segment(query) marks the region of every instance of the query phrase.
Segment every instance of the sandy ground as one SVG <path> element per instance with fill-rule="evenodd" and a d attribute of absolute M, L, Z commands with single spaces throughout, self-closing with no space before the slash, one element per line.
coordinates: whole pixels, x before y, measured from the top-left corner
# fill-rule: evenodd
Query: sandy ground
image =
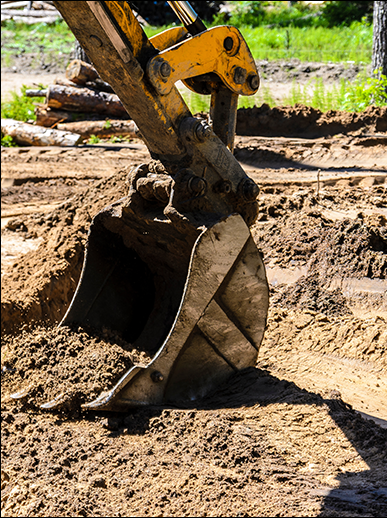
<path fill-rule="evenodd" d="M 74 402 L 71 412 L 46 413 L 38 407 L 42 401 L 59 393 L 67 372 L 73 386 L 82 385 L 83 398 L 91 397 L 127 369 L 117 346 L 109 351 L 84 335 L 80 339 L 98 355 L 82 364 L 76 336 L 67 350 L 54 327 L 67 309 L 79 277 L 87 233 L 92 216 L 105 206 L 126 194 L 125 180 L 130 168 L 150 159 L 141 140 L 124 145 L 103 144 L 76 148 L 9 148 L 2 151 L 2 327 L 6 334 L 2 351 L 2 516 L 385 516 L 387 511 L 386 445 L 387 441 L 387 324 L 387 133 L 366 125 L 362 130 L 308 139 L 295 137 L 238 136 L 235 154 L 248 174 L 260 185 L 260 214 L 251 232 L 264 257 L 271 292 L 268 324 L 256 366 L 237 374 L 203 400 L 179 407 L 147 408 L 116 414 L 83 411 Z M 37 330 L 22 326 L 36 321 L 43 325 Z M 22 396 L 17 401 L 9 397 L 16 391 Z"/>

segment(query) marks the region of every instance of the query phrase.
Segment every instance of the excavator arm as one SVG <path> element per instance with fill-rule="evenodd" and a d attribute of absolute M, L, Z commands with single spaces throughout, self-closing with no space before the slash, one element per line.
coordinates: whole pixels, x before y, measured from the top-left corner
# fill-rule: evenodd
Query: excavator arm
<path fill-rule="evenodd" d="M 135 406 L 187 402 L 203 396 L 233 373 L 255 364 L 264 331 L 268 306 L 268 288 L 264 265 L 249 230 L 258 213 L 258 187 L 246 174 L 233 155 L 238 95 L 253 95 L 260 85 L 254 61 L 240 32 L 232 27 L 224 26 L 207 29 L 187 2 L 168 2 L 185 26 L 170 29 L 148 40 L 127 1 L 65 1 L 54 2 L 103 79 L 111 85 L 131 117 L 135 121 L 152 157 L 151 161 L 132 170 L 128 177 L 128 195 L 97 214 L 90 227 L 83 269 L 75 295 L 61 325 L 79 325 L 97 330 L 110 328 L 136 349 L 146 351 L 153 357 L 147 366 L 136 366 L 124 373 L 117 384 L 84 407 L 109 410 L 123 410 Z M 210 123 L 192 116 L 176 86 L 180 80 L 191 90 L 211 97 Z M 62 396 L 42 406 L 47 409 L 60 408 L 64 403 Z"/>
<path fill-rule="evenodd" d="M 186 26 L 195 32 L 203 28 L 202 32 L 192 36 L 185 27 L 172 28 L 148 40 L 127 1 L 66 1 L 54 2 L 103 79 L 111 85 L 137 126 L 153 158 L 159 160 L 173 176 L 178 170 L 189 168 L 192 172 L 191 185 L 196 184 L 201 196 L 205 196 L 210 211 L 219 214 L 228 214 L 234 211 L 240 212 L 250 224 L 254 218 L 254 207 L 259 188 L 249 179 L 232 154 L 234 143 L 238 95 L 253 95 L 258 90 L 259 80 L 255 64 L 247 45 L 239 31 L 233 27 L 215 27 L 206 31 L 202 23 L 188 19 L 186 2 L 169 2 L 186 21 Z M 195 92 L 211 94 L 211 126 L 193 117 L 175 85 L 180 80 Z M 189 187 L 186 196 L 192 197 Z"/>

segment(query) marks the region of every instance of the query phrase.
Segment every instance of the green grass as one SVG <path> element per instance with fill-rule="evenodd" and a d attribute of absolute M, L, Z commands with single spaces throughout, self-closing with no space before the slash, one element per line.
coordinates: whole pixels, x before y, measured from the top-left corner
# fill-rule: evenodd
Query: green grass
<path fill-rule="evenodd" d="M 25 92 L 28 86 L 23 85 L 21 89 L 21 96 L 15 92 L 11 92 L 11 99 L 3 102 L 1 102 L 1 118 L 5 118 L 18 120 L 26 122 L 30 120 L 33 121 L 37 119 L 34 112 L 35 104 L 39 102 L 41 103 L 43 99 L 42 97 L 29 97 L 25 96 Z M 44 85 L 39 85 L 39 89 L 44 89 Z"/>
<path fill-rule="evenodd" d="M 357 63 L 370 63 L 372 54 L 372 27 L 366 23 L 355 22 L 349 27 L 336 27 L 332 28 L 318 27 L 295 27 L 279 28 L 257 27 L 253 28 L 245 27 L 240 30 L 249 45 L 255 59 L 266 59 L 271 60 L 297 58 L 303 61 L 353 61 Z M 18 22 L 8 21 L 2 24 L 2 66 L 11 66 L 13 57 L 17 54 L 51 54 L 53 60 L 59 60 L 65 63 L 73 49 L 75 39 L 65 22 L 61 21 L 49 25 L 40 23 L 32 25 L 28 25 Z M 146 27 L 145 32 L 150 37 L 169 27 Z"/>
<path fill-rule="evenodd" d="M 67 64 L 69 56 L 74 47 L 75 38 L 65 22 L 60 20 L 52 24 L 40 23 L 29 25 L 19 22 L 15 22 L 11 20 L 2 23 L 1 34 L 2 49 L 1 56 L 1 65 L 7 67 L 12 66 L 13 58 L 17 55 L 21 55 L 35 54 L 37 57 L 34 63 L 37 68 L 41 63 L 39 56 L 44 56 L 46 62 L 50 62 L 63 63 L 64 69 Z"/>
<path fill-rule="evenodd" d="M 296 104 L 302 104 L 313 107 L 322 111 L 337 110 L 352 112 L 362 112 L 370 105 L 387 106 L 387 77 L 382 75 L 380 79 L 376 77 L 368 78 L 364 75 L 359 75 L 355 81 L 342 80 L 339 84 L 327 87 L 322 79 L 314 79 L 302 86 L 294 80 L 288 95 L 277 103 L 269 87 L 262 87 L 255 96 L 247 97 L 240 97 L 238 107 L 246 108 L 260 105 L 265 103 L 272 107 L 277 105 L 292 106 Z M 183 92 L 182 94 L 192 113 L 209 112 L 210 97 L 196 94 L 192 92 Z"/>
<path fill-rule="evenodd" d="M 246 40 L 255 59 L 274 60 L 296 58 L 302 61 L 334 62 L 351 61 L 358 63 L 370 63 L 372 55 L 372 27 L 355 22 L 351 27 L 331 28 L 316 27 L 300 28 L 295 27 L 281 28 L 267 28 L 263 27 L 251 28 L 242 28 L 241 32 Z"/>
<path fill-rule="evenodd" d="M 352 61 L 356 63 L 371 63 L 372 51 L 372 27 L 366 23 L 355 22 L 349 27 L 336 27 L 332 28 L 318 27 L 306 27 L 302 28 L 296 27 L 278 28 L 258 27 L 253 28 L 245 27 L 240 29 L 255 59 L 260 60 L 272 60 L 296 58 L 305 61 L 333 62 Z M 168 27 L 157 28 L 149 27 L 144 29 L 149 38 Z"/>

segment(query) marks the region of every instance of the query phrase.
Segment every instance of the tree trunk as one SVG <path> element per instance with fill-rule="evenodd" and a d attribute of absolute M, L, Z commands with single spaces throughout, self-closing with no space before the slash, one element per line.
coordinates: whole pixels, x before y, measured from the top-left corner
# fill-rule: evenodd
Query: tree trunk
<path fill-rule="evenodd" d="M 110 120 L 100 120 L 98 121 L 83 121 L 64 123 L 57 124 L 58 129 L 79 134 L 84 138 L 94 135 L 102 138 L 106 138 L 114 136 L 124 136 L 134 138 L 142 138 L 138 132 L 138 128 L 134 121 Z"/>
<path fill-rule="evenodd" d="M 117 119 L 128 119 L 129 115 L 116 94 L 109 94 L 104 92 L 100 92 L 85 88 L 73 87 L 69 87 L 58 85 L 50 85 L 47 90 L 46 103 L 50 108 L 58 109 L 77 112 L 90 113 L 98 113 Z"/>
<path fill-rule="evenodd" d="M 82 139 L 81 135 L 34 125 L 11 119 L 1 119 L 1 130 L 2 134 L 11 136 L 17 144 L 35 146 L 48 146 L 52 145 L 61 146 L 74 146 L 80 143 Z"/>
<path fill-rule="evenodd" d="M 387 76 L 387 1 L 374 1 L 374 12 L 373 35 L 372 71 L 380 78 L 381 73 Z"/>

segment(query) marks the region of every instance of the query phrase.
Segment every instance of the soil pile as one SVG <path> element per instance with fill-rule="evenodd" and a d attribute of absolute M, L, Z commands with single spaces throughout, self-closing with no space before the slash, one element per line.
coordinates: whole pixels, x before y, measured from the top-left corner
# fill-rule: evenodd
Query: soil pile
<path fill-rule="evenodd" d="M 2 368 L 2 385 L 4 392 L 8 394 L 17 393 L 17 400 L 22 402 L 24 408 L 38 408 L 42 404 L 56 399 L 55 408 L 73 414 L 78 410 L 81 404 L 90 401 L 111 388 L 126 371 L 135 364 L 144 366 L 149 360 L 144 353 L 140 353 L 127 343 L 107 330 L 103 331 L 103 337 L 94 336 L 91 330 L 73 329 L 64 326 L 56 328 L 46 328 L 40 327 L 28 333 L 25 331 L 16 337 L 8 336 L 4 337 L 2 348 L 3 359 Z"/>
<path fill-rule="evenodd" d="M 112 202 L 125 196 L 127 190 L 125 181 L 128 172 L 124 170 L 96 183 L 91 188 L 81 188 L 81 192 L 55 210 L 45 215 L 38 214 L 23 220 L 11 219 L 7 225 L 8 231 L 14 232 L 22 230 L 28 235 L 41 236 L 45 239 L 36 251 L 32 252 L 15 263 L 10 274 L 2 285 L 2 313 L 1 318 L 2 332 L 11 333 L 28 321 L 37 323 L 43 320 L 50 322 L 57 322 L 62 318 L 75 290 L 80 274 L 83 261 L 83 256 L 88 230 L 93 217 L 101 210 Z"/>
<path fill-rule="evenodd" d="M 270 108 L 270 106 L 264 103 L 260 107 L 242 108 L 238 110 L 236 131 L 238 135 L 274 136 L 301 137 L 313 138 L 341 133 L 348 133 L 360 130 L 383 132 L 387 131 L 387 107 L 368 107 L 363 113 L 353 113 L 336 111 L 332 110 L 324 113 L 317 109 L 299 104 L 292 106 Z"/>

